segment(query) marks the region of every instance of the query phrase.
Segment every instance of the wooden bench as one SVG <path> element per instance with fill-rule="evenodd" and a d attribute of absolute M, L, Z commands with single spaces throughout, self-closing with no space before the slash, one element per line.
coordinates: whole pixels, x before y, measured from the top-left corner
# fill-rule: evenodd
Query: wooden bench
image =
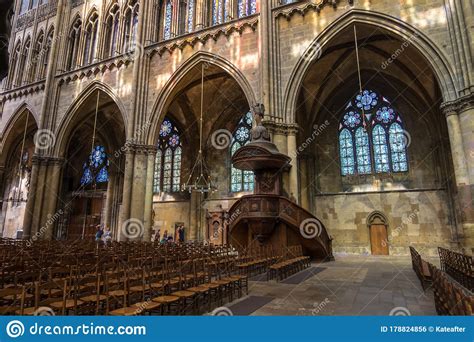
<path fill-rule="evenodd" d="M 440 247 L 438 249 L 440 260 L 441 269 L 461 284 L 470 291 L 474 291 L 474 264 L 473 257 L 459 253 Z"/>

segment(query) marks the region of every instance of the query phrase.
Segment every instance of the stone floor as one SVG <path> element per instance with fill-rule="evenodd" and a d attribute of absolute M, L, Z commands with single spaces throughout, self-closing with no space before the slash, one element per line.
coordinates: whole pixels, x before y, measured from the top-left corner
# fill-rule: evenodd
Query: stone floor
<path fill-rule="evenodd" d="M 424 294 L 419 281 L 411 267 L 411 261 L 408 257 L 342 256 L 336 256 L 336 261 L 328 263 L 319 264 L 313 263 L 311 267 L 322 268 L 317 274 L 311 275 L 304 281 L 296 285 L 278 283 L 274 281 L 249 281 L 249 296 L 228 305 L 231 311 L 233 306 L 237 308 L 240 302 L 244 301 L 255 306 L 255 299 L 265 304 L 246 314 L 255 315 L 380 315 L 398 314 L 423 315 L 436 315 L 432 293 L 429 289 Z M 247 304 L 245 302 L 240 304 L 240 309 Z"/>

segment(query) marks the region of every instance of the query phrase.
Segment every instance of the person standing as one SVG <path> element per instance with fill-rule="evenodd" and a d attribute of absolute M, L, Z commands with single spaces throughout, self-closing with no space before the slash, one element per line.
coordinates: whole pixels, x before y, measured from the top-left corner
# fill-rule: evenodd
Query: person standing
<path fill-rule="evenodd" d="M 184 225 L 181 225 L 179 228 L 178 235 L 179 233 L 179 241 L 180 243 L 184 243 L 185 237 L 185 230 Z"/>
<path fill-rule="evenodd" d="M 104 232 L 101 226 L 102 225 L 98 225 L 96 226 L 97 230 L 97 231 L 95 235 L 95 241 L 97 242 L 101 241 L 102 237 Z"/>

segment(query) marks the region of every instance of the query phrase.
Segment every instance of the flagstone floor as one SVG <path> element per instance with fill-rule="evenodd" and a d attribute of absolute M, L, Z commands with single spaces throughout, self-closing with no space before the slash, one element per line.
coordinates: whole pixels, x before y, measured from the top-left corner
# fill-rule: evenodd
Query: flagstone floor
<path fill-rule="evenodd" d="M 411 267 L 411 257 L 341 256 L 336 256 L 336 261 L 322 264 L 312 263 L 311 274 L 307 271 L 306 277 L 298 284 L 279 283 L 274 281 L 249 281 L 249 295 L 226 306 L 236 315 L 255 315 L 259 316 L 280 315 L 387 315 L 391 314 L 428 315 L 436 315 L 432 290 L 423 291 L 419 281 Z M 296 282 L 302 276 L 294 275 Z"/>

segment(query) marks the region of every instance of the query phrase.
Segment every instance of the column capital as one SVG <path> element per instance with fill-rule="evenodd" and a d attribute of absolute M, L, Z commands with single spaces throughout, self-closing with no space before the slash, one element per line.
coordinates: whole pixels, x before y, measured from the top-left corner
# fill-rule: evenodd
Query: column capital
<path fill-rule="evenodd" d="M 295 134 L 299 131 L 299 127 L 298 124 L 292 123 L 293 124 L 282 123 L 278 123 L 272 120 L 265 120 L 264 119 L 263 124 L 271 133 L 275 134 L 286 135 L 286 136 L 291 135 L 297 135 Z"/>
<path fill-rule="evenodd" d="M 127 141 L 126 146 L 126 152 L 132 152 L 136 154 L 139 154 L 152 155 L 156 154 L 158 149 L 157 146 L 152 145 L 148 145 L 136 143 L 131 141 Z"/>
<path fill-rule="evenodd" d="M 447 116 L 458 114 L 467 110 L 474 108 L 474 93 L 469 94 L 452 101 L 442 103 L 440 107 L 444 114 Z"/>
<path fill-rule="evenodd" d="M 64 163 L 65 159 L 57 157 L 49 156 L 34 154 L 32 158 L 32 162 L 33 164 L 42 165 L 55 165 L 62 166 Z"/>

